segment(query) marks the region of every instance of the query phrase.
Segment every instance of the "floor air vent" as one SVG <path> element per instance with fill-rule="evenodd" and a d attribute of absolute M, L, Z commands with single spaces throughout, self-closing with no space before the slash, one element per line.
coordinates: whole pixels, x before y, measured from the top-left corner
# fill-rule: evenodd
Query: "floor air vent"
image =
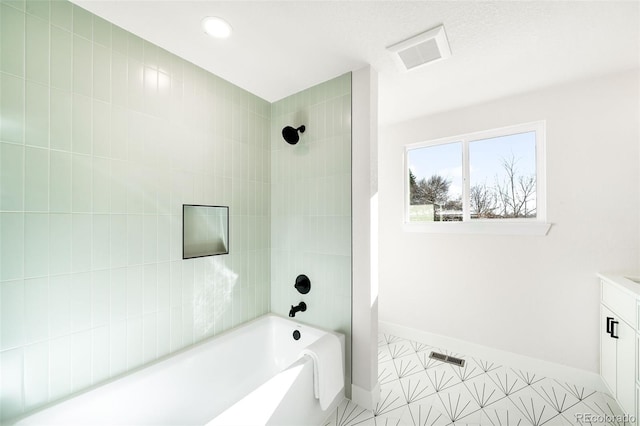
<path fill-rule="evenodd" d="M 447 356 L 447 355 L 435 352 L 431 352 L 429 356 L 429 358 L 434 359 L 452 364 L 456 365 L 460 367 L 464 367 L 465 361 L 465 360 L 451 356 Z"/>

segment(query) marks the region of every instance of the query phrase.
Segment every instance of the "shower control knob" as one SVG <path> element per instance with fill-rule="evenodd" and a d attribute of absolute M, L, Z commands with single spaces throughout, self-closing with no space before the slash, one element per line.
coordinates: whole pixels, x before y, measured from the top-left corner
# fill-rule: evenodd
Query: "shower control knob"
<path fill-rule="evenodd" d="M 296 278 L 294 286 L 298 291 L 298 292 L 302 294 L 306 294 L 309 293 L 311 285 L 309 278 L 306 275 L 302 274 Z"/>

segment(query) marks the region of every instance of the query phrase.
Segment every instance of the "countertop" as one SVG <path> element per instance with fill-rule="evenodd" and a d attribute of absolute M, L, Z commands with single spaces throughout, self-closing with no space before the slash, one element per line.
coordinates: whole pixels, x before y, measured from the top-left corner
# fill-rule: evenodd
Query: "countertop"
<path fill-rule="evenodd" d="M 633 296 L 640 298 L 640 283 L 634 282 L 633 279 L 640 281 L 640 273 L 636 272 L 623 273 L 617 272 L 619 273 L 598 273 L 597 275 L 601 278 L 616 285 L 626 292 L 631 294 Z"/>

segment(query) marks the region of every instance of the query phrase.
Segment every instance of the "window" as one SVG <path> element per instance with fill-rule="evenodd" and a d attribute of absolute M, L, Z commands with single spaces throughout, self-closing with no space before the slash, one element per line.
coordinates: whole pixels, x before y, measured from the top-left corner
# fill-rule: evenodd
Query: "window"
<path fill-rule="evenodd" d="M 406 181 L 405 220 L 408 230 L 419 230 L 441 232 L 509 233 L 546 234 L 550 226 L 545 223 L 546 217 L 544 159 L 544 122 L 537 122 L 410 145 L 405 148 L 405 171 Z"/>

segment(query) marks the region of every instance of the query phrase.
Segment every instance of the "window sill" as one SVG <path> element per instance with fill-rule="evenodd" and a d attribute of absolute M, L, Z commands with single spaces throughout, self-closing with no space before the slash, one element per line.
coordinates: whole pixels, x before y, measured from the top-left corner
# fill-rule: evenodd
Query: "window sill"
<path fill-rule="evenodd" d="M 405 223 L 403 228 L 405 232 L 416 232 L 442 234 L 462 234 L 495 235 L 519 235 L 546 236 L 551 226 L 550 222 L 530 222 L 455 222 Z"/>

